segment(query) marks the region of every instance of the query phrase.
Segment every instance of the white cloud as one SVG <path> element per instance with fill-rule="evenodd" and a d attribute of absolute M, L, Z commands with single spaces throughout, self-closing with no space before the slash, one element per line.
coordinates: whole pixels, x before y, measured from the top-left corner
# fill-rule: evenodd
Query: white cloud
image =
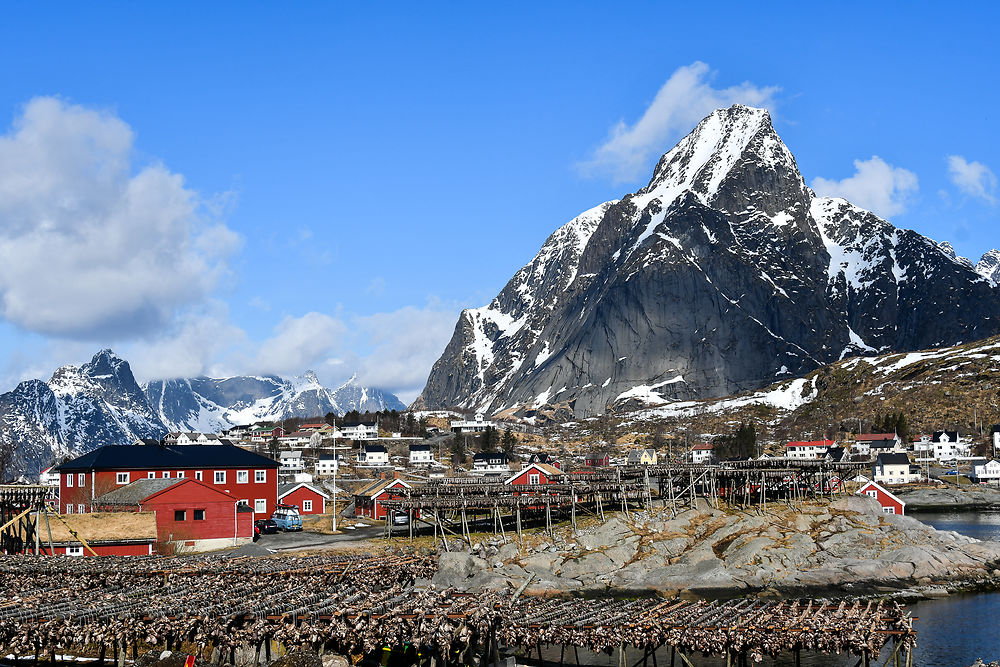
<path fill-rule="evenodd" d="M 594 152 L 591 158 L 578 166 L 587 174 L 609 174 L 615 183 L 634 181 L 650 172 L 652 159 L 666 151 L 678 136 L 689 131 L 701 120 L 715 109 L 740 103 L 751 106 L 773 109 L 775 102 L 774 96 L 781 89 L 773 86 L 759 87 L 749 82 L 723 89 L 712 88 L 710 81 L 714 75 L 706 63 L 696 62 L 690 65 L 678 68 L 658 91 L 652 102 L 637 122 L 630 126 L 621 121 L 611 129 L 609 139 Z"/>
<path fill-rule="evenodd" d="M 996 204 L 997 177 L 985 164 L 976 161 L 968 162 L 963 156 L 952 155 L 947 157 L 949 176 L 952 182 L 965 194 L 982 199 L 991 204 Z"/>
<path fill-rule="evenodd" d="M 253 372 L 286 375 L 297 374 L 324 363 L 344 341 L 349 328 L 342 321 L 319 312 L 311 312 L 299 317 L 285 316 L 275 328 L 275 335 L 259 345 L 252 363 Z"/>
<path fill-rule="evenodd" d="M 179 309 L 201 302 L 226 270 L 225 259 L 239 246 L 239 237 L 223 224 L 211 221 L 211 208 L 184 184 L 183 177 L 158 164 L 140 166 L 133 163 L 134 133 L 128 125 L 109 112 L 88 109 L 53 98 L 35 98 L 25 106 L 7 134 L 0 136 L 0 316 L 26 330 L 69 338 L 125 338 L 149 334 L 169 325 Z"/>
<path fill-rule="evenodd" d="M 876 155 L 868 160 L 855 160 L 853 163 L 856 170 L 855 174 L 840 181 L 818 177 L 812 181 L 811 186 L 814 191 L 821 196 L 841 197 L 860 207 L 870 210 L 883 218 L 888 218 L 905 212 L 909 197 L 918 191 L 918 178 L 914 173 L 906 169 L 890 165 Z"/>

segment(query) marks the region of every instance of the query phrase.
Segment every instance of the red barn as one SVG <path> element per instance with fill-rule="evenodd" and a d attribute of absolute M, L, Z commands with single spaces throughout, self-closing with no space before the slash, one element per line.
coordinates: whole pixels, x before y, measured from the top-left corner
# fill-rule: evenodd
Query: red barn
<path fill-rule="evenodd" d="M 55 471 L 60 475 L 59 507 L 62 514 L 88 513 L 95 498 L 142 479 L 193 479 L 230 495 L 233 499 L 250 506 L 256 514 L 269 517 L 277 504 L 277 488 L 278 462 L 229 444 L 164 446 L 156 445 L 105 446 L 56 467 Z"/>
<path fill-rule="evenodd" d="M 92 503 L 93 507 L 112 512 L 153 512 L 155 516 L 157 539 L 162 551 L 174 553 L 210 550 L 237 546 L 253 540 L 253 513 L 250 508 L 236 501 L 230 494 L 199 481 L 188 478 L 149 478 L 139 480 L 95 498 Z"/>
<path fill-rule="evenodd" d="M 560 482 L 563 472 L 553 466 L 544 464 L 532 463 L 503 482 L 506 484 L 515 485 L 529 485 L 550 484 Z"/>
<path fill-rule="evenodd" d="M 382 503 L 394 497 L 393 489 L 411 488 L 409 484 L 399 479 L 376 481 L 355 494 L 355 516 L 368 518 L 376 520 L 382 520 L 386 518 L 387 511 Z"/>
<path fill-rule="evenodd" d="M 858 490 L 857 495 L 865 495 L 876 499 L 881 506 L 884 514 L 903 515 L 905 511 L 905 502 L 897 497 L 880 485 L 873 481 L 869 481 Z"/>
<path fill-rule="evenodd" d="M 325 514 L 325 502 L 330 499 L 329 495 L 307 483 L 280 484 L 278 491 L 278 499 L 279 503 L 298 507 L 300 515 Z"/>

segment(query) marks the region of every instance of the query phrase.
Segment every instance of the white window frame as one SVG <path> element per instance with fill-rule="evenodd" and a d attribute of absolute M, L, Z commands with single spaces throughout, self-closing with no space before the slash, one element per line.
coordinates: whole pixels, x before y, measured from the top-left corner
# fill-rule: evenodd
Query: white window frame
<path fill-rule="evenodd" d="M 877 500 L 878 494 L 879 493 L 875 490 L 869 490 L 865 492 L 869 497 L 876 498 Z"/>
<path fill-rule="evenodd" d="M 195 477 L 196 481 L 203 481 L 203 472 L 199 470 L 200 471 L 195 471 Z"/>
<path fill-rule="evenodd" d="M 883 513 L 889 515 L 895 515 L 895 507 L 891 506 L 886 506 L 881 509 L 883 509 Z"/>
<path fill-rule="evenodd" d="M 185 478 L 185 472 L 183 471 L 176 471 L 176 478 L 181 479 Z"/>
<path fill-rule="evenodd" d="M 214 470 L 213 483 L 216 484 L 225 484 L 227 476 L 225 470 Z M 221 474 L 221 479 L 219 478 Z"/>
<path fill-rule="evenodd" d="M 249 484 L 249 470 L 237 470 L 236 475 L 236 484 Z"/>
<path fill-rule="evenodd" d="M 79 514 L 83 514 L 86 512 L 85 508 L 85 504 L 79 503 L 77 505 L 77 513 Z"/>
<path fill-rule="evenodd" d="M 266 499 L 259 498 L 254 500 L 254 509 L 255 513 L 266 513 Z"/>
<path fill-rule="evenodd" d="M 70 473 L 66 475 L 66 488 L 70 488 L 74 487 L 74 473 Z"/>
<path fill-rule="evenodd" d="M 313 512 L 313 501 L 307 499 L 302 502 L 303 507 L 302 508 L 303 512 Z"/>
<path fill-rule="evenodd" d="M 149 471 L 148 473 L 147 471 L 147 479 L 155 479 L 156 475 L 157 474 L 153 471 Z"/>
<path fill-rule="evenodd" d="M 65 514 L 73 514 L 74 512 L 74 504 L 70 503 L 66 505 Z"/>
<path fill-rule="evenodd" d="M 74 557 L 81 557 L 84 555 L 82 546 L 67 546 L 66 549 L 66 555 Z"/>
<path fill-rule="evenodd" d="M 161 478 L 166 479 L 170 477 L 170 472 L 168 471 L 162 471 L 161 476 Z"/>
<path fill-rule="evenodd" d="M 86 473 L 77 473 L 77 486 L 81 488 L 85 487 L 86 483 Z"/>
<path fill-rule="evenodd" d="M 528 477 L 528 485 L 536 485 L 540 484 L 540 473 L 531 473 Z"/>
<path fill-rule="evenodd" d="M 116 484 L 121 485 L 130 484 L 130 472 L 117 472 L 116 475 Z"/>
<path fill-rule="evenodd" d="M 266 483 L 266 470 L 254 470 L 254 483 Z"/>

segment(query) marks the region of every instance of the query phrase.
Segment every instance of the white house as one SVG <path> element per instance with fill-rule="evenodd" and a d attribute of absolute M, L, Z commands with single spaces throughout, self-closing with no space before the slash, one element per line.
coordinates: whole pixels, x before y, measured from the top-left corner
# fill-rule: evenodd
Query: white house
<path fill-rule="evenodd" d="M 60 484 L 60 473 L 52 471 L 55 466 L 55 464 L 40 471 L 38 480 L 40 485 L 54 487 L 58 488 Z"/>
<path fill-rule="evenodd" d="M 489 475 L 510 474 L 509 460 L 506 454 L 502 452 L 487 452 L 474 454 L 474 462 L 472 474 L 479 475 Z"/>
<path fill-rule="evenodd" d="M 315 476 L 327 476 L 335 474 L 339 469 L 343 457 L 340 455 L 335 456 L 330 454 L 321 454 L 318 458 L 315 467 Z"/>
<path fill-rule="evenodd" d="M 898 435 L 894 433 L 868 433 L 856 435 L 854 444 L 851 449 L 853 454 L 864 456 L 870 455 L 877 456 L 878 453 L 893 452 L 901 452 L 905 449 L 904 445 Z"/>
<path fill-rule="evenodd" d="M 288 474 L 303 472 L 305 468 L 304 463 L 303 456 L 301 451 L 282 451 L 279 456 L 280 468 L 280 472 Z"/>
<path fill-rule="evenodd" d="M 984 458 L 978 458 L 971 461 L 972 470 L 969 476 L 972 481 L 979 483 L 1000 483 L 1000 462 L 993 460 L 988 461 Z"/>
<path fill-rule="evenodd" d="M 372 467 L 389 465 L 389 458 L 387 450 L 384 446 L 375 444 L 366 444 L 360 449 L 357 456 L 358 464 L 364 466 Z"/>
<path fill-rule="evenodd" d="M 873 467 L 873 477 L 875 482 L 882 484 L 905 484 L 916 480 L 918 476 L 910 472 L 910 462 L 908 456 L 904 453 L 883 453 L 878 456 Z"/>
<path fill-rule="evenodd" d="M 338 429 L 336 437 L 354 440 L 369 440 L 378 438 L 378 425 L 376 420 L 371 422 L 345 422 Z"/>
<path fill-rule="evenodd" d="M 971 450 L 971 444 L 963 441 L 957 432 L 953 431 L 934 432 L 933 436 L 922 436 L 918 441 L 914 442 L 914 453 L 921 458 L 932 458 L 938 461 L 950 461 L 962 457 L 968 457 Z"/>
<path fill-rule="evenodd" d="M 819 441 L 795 441 L 789 442 L 786 446 L 786 457 L 795 459 L 810 460 L 816 460 L 824 458 L 829 448 L 835 444 L 833 440 L 823 440 Z"/>
<path fill-rule="evenodd" d="M 712 463 L 715 459 L 714 448 L 713 444 L 705 443 L 694 445 L 690 453 L 690 459 L 692 463 L 699 464 L 707 464 Z"/>
<path fill-rule="evenodd" d="M 460 433 L 467 433 L 482 432 L 491 427 L 495 427 L 494 422 L 484 419 L 484 414 L 476 413 L 473 420 L 450 420 L 450 428 L 453 432 Z"/>
<path fill-rule="evenodd" d="M 411 444 L 409 447 L 409 461 L 411 465 L 428 465 L 434 462 L 430 446 L 425 444 Z"/>

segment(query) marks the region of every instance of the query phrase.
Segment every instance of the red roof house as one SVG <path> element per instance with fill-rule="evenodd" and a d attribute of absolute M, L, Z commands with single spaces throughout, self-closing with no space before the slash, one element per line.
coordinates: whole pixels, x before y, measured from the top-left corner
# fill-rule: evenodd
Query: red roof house
<path fill-rule="evenodd" d="M 864 495 L 876 499 L 882 507 L 883 514 L 903 515 L 905 511 L 905 502 L 874 481 L 869 481 L 858 490 L 857 495 Z"/>
<path fill-rule="evenodd" d="M 153 478 L 139 480 L 109 492 L 93 500 L 93 507 L 105 511 L 155 512 L 158 548 L 167 553 L 197 552 L 238 546 L 253 541 L 253 511 L 226 492 L 191 478 Z"/>
<path fill-rule="evenodd" d="M 330 495 L 305 482 L 280 485 L 278 491 L 278 499 L 279 503 L 298 507 L 300 515 L 325 514 L 325 502 L 330 499 Z"/>

